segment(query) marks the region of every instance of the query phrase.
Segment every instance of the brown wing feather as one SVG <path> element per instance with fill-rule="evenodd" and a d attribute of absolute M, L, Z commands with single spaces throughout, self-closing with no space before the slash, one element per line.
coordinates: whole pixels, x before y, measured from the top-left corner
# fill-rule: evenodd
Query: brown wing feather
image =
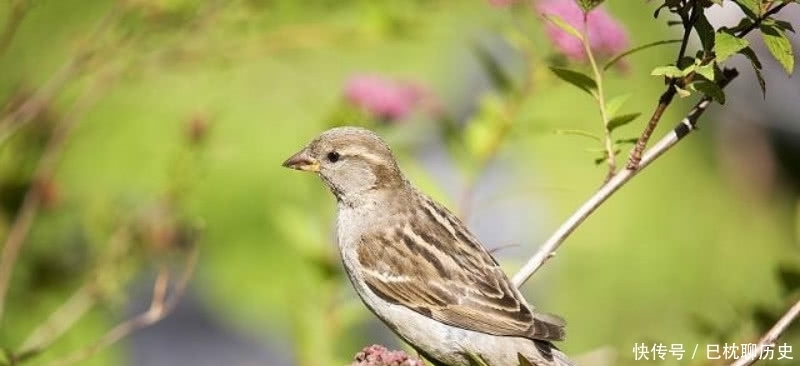
<path fill-rule="evenodd" d="M 492 257 L 455 216 L 441 206 L 420 194 L 418 205 L 408 205 L 420 211 L 398 216 L 391 232 L 373 232 L 362 236 L 358 249 L 358 258 L 363 267 L 363 278 L 372 291 L 387 301 L 405 306 L 441 322 L 458 327 L 495 335 L 528 337 L 532 339 L 556 341 L 564 338 L 564 321 L 552 315 L 534 313 Z"/>

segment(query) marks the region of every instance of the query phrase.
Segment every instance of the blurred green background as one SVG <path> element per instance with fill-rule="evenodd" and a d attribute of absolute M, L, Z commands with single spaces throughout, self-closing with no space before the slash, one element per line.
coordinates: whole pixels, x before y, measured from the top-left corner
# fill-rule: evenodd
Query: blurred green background
<path fill-rule="evenodd" d="M 0 100 L 4 101 L 3 131 L 14 122 L 5 119 L 16 104 L 55 83 L 52 100 L 42 99 L 41 113 L 0 145 L 1 214 L 0 237 L 6 238 L 23 192 L 34 183 L 46 187 L 46 199 L 24 243 L 12 277 L 0 333 L 0 347 L 12 351 L 83 283 L 101 277 L 96 306 L 49 349 L 25 363 L 44 364 L 91 343 L 128 314 L 132 283 L 145 283 L 160 262 L 179 269 L 186 250 L 171 248 L 183 231 L 199 230 L 199 261 L 189 292 L 226 328 L 261 343 L 277 342 L 280 353 L 297 365 L 346 365 L 361 347 L 377 342 L 375 319 L 354 295 L 341 271 L 333 235 L 334 200 L 317 178 L 281 168 L 280 163 L 323 130 L 350 119 L 378 130 L 396 150 L 402 169 L 424 190 L 457 211 L 472 181 L 486 197 L 471 204 L 468 223 L 479 227 L 493 203 L 524 202 L 519 214 L 501 216 L 519 228 L 511 238 L 484 228 L 477 233 L 488 247 L 519 246 L 495 252 L 511 275 L 546 237 L 602 183 L 606 168 L 594 165 L 593 140 L 554 133 L 561 128 L 601 132 L 597 109 L 588 96 L 554 77 L 545 66 L 558 62 L 543 33 L 541 20 L 522 7 L 499 8 L 482 1 L 329 1 L 249 0 L 227 1 L 155 0 L 100 1 L 72 0 L 10 0 L 0 4 L 3 25 L 21 19 L 0 54 Z M 632 348 L 636 342 L 693 345 L 751 341 L 789 304 L 786 281 L 779 274 L 798 270 L 797 219 L 782 208 L 797 205 L 791 196 L 768 199 L 735 182 L 719 161 L 712 129 L 701 129 L 614 196 L 568 240 L 556 256 L 525 285 L 526 296 L 538 308 L 568 319 L 568 339 L 560 347 L 575 357 L 606 346 L 618 352 L 619 365 L 634 365 Z M 493 104 L 512 97 L 470 84 L 469 70 L 481 71 L 475 49 L 495 43 L 511 58 L 503 67 L 512 76 L 529 66 L 530 91 L 521 99 L 510 129 L 487 171 L 503 179 L 482 179 L 464 145 L 446 143 L 440 121 L 421 112 L 399 121 L 370 122 L 344 105 L 343 90 L 351 75 L 374 74 L 421 83 L 439 97 L 446 112 L 472 105 L 491 118 Z M 677 44 L 632 55 L 624 70 L 611 70 L 606 86 L 610 95 L 632 94 L 624 110 L 649 115 L 664 87 L 648 70 L 673 60 Z M 607 9 L 627 27 L 633 45 L 676 37 L 663 20 L 651 17 L 656 4 L 640 1 L 610 1 Z M 55 175 L 49 181 L 32 183 L 33 172 L 54 126 L 75 122 L 56 161 Z M 124 340 L 79 364 L 91 365 L 132 364 L 135 350 Z M 120 226 L 132 227 L 131 248 L 103 267 L 113 235 Z M 668 132 L 694 100 L 676 100 L 655 136 Z M 646 117 L 618 130 L 619 137 L 636 137 Z M 445 162 L 425 160 L 431 146 L 445 152 Z M 25 3 L 24 16 L 9 15 L 18 3 Z M 482 117 L 466 118 L 453 134 Z M 652 364 L 707 364 L 702 360 Z M 159 243 L 162 228 L 175 235 Z M 785 341 L 799 345 L 797 334 Z"/>

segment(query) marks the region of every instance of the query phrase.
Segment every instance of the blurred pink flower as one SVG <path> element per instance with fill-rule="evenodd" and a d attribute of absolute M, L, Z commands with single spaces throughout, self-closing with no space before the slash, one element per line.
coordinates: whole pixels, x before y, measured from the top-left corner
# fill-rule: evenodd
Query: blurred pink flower
<path fill-rule="evenodd" d="M 426 366 L 419 358 L 409 356 L 404 351 L 390 351 L 383 346 L 379 345 L 371 345 L 361 350 L 354 358 L 354 361 L 348 366 Z"/>
<path fill-rule="evenodd" d="M 628 35 L 622 25 L 608 13 L 604 7 L 600 6 L 589 12 L 586 18 L 586 31 L 591 49 L 597 54 L 608 56 L 619 53 L 627 49 L 629 45 Z M 537 0 L 535 4 L 536 11 L 542 14 L 551 14 L 559 17 L 579 31 L 584 31 L 584 13 L 575 0 Z M 571 59 L 580 61 L 587 59 L 580 40 L 548 21 L 546 27 L 546 32 L 550 40 L 557 49 Z"/>
<path fill-rule="evenodd" d="M 344 92 L 346 100 L 350 103 L 377 118 L 390 121 L 404 118 L 413 112 L 415 108 L 420 107 L 423 103 L 432 101 L 432 94 L 424 87 L 415 83 L 391 80 L 377 75 L 358 75 L 351 78 L 346 84 Z"/>

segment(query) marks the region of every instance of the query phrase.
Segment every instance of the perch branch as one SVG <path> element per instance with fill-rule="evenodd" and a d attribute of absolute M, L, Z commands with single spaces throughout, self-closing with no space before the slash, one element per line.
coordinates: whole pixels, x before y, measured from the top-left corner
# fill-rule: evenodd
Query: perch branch
<path fill-rule="evenodd" d="M 645 152 L 638 169 L 624 169 L 619 172 L 599 188 L 597 192 L 573 213 L 522 267 L 513 278 L 514 283 L 518 288 L 549 259 L 555 255 L 557 249 L 570 234 L 590 215 L 615 192 L 625 184 L 639 172 L 672 147 L 688 134 L 695 129 L 697 121 L 712 101 L 711 97 L 703 97 L 677 125 L 673 130 L 664 137 L 654 146 Z M 722 89 L 739 74 L 734 70 L 728 68 L 725 72 L 725 77 L 719 84 Z"/>
<path fill-rule="evenodd" d="M 800 300 L 798 300 L 776 323 L 760 340 L 755 349 L 743 357 L 738 359 L 729 365 L 732 366 L 748 366 L 753 364 L 759 360 L 763 350 L 775 347 L 777 340 L 786 330 L 800 315 Z"/>

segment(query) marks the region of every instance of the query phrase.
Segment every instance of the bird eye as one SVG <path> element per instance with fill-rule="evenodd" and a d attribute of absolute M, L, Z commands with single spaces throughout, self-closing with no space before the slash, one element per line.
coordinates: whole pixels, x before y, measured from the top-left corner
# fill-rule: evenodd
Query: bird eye
<path fill-rule="evenodd" d="M 338 161 L 340 159 L 340 155 L 338 152 L 332 151 L 327 154 L 327 158 L 330 162 L 334 163 Z"/>

